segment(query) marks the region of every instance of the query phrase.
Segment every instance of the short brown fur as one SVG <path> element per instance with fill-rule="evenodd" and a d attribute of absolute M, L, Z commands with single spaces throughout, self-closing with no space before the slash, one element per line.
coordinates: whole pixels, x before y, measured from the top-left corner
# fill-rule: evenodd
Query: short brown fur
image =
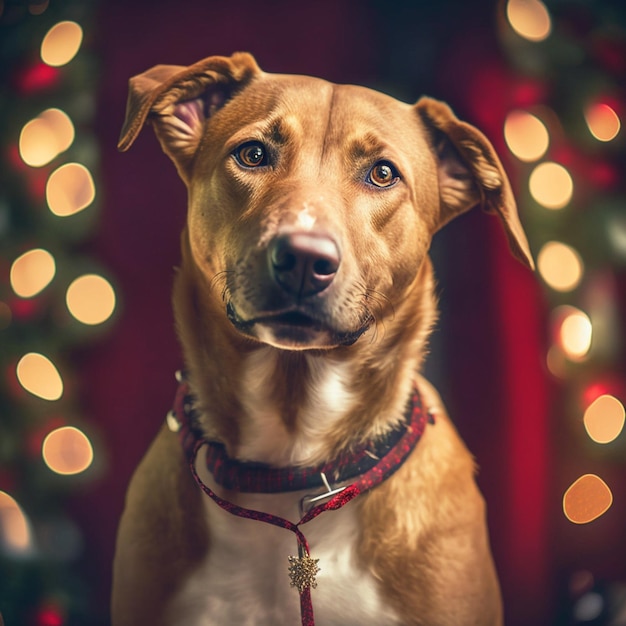
<path fill-rule="evenodd" d="M 423 97 L 414 107 L 362 87 L 336 85 L 307 77 L 264 74 L 250 55 L 238 53 L 229 58 L 212 56 L 190 67 L 159 66 L 132 80 L 128 108 L 119 148 L 128 149 L 147 120 L 152 123 L 165 152 L 173 160 L 189 192 L 188 223 L 182 235 L 182 261 L 175 280 L 173 303 L 186 366 L 206 436 L 224 443 L 231 457 L 283 465 L 315 465 L 387 432 L 401 421 L 407 398 L 414 384 L 437 418 L 410 457 L 392 478 L 358 500 L 357 554 L 361 569 L 376 578 L 381 596 L 405 625 L 501 625 L 502 613 L 498 584 L 490 553 L 483 501 L 474 482 L 474 463 L 449 420 L 437 392 L 419 375 L 436 312 L 432 267 L 427 254 L 432 235 L 455 216 L 479 204 L 500 218 L 514 254 L 530 267 L 534 267 L 505 172 L 488 140 L 476 128 L 458 120 L 445 104 Z M 187 578 L 195 575 L 212 547 L 201 492 L 194 485 L 175 435 L 163 428 L 132 481 L 118 537 L 112 606 L 114 626 L 178 623 L 167 609 Z M 311 296 L 286 294 L 279 265 L 270 252 L 278 239 L 296 234 L 337 252 L 336 267 L 314 278 L 331 283 Z M 348 399 L 334 417 L 319 416 L 315 438 L 309 435 L 316 402 L 327 402 L 320 379 L 333 375 Z M 268 411 L 278 448 L 258 453 L 254 439 L 258 408 Z M 271 165 L 258 170 L 240 163 L 237 150 L 251 141 L 261 144 Z M 401 174 L 389 188 L 377 188 L 371 181 L 372 166 L 392 161 Z M 257 391 L 244 388 L 252 370 L 272 382 Z M 260 354 L 266 361 L 266 369 L 250 369 Z"/>

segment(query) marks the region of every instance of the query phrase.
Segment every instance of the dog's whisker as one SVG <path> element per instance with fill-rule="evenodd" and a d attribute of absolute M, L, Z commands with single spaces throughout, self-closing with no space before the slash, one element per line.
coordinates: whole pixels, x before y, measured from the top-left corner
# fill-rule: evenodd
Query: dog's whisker
<path fill-rule="evenodd" d="M 365 294 L 365 298 L 374 303 L 379 307 L 380 317 L 383 317 L 383 307 L 386 306 L 390 308 L 391 314 L 391 320 L 395 319 L 395 308 L 393 304 L 389 298 L 383 293 L 379 291 L 372 289 L 366 289 Z"/>
<path fill-rule="evenodd" d="M 222 283 L 221 290 L 221 297 L 222 301 L 226 301 L 229 290 L 230 292 L 227 279 L 229 274 L 234 272 L 227 270 L 223 271 L 219 272 L 213 276 L 210 282 L 210 289 L 217 289 L 219 284 Z"/>

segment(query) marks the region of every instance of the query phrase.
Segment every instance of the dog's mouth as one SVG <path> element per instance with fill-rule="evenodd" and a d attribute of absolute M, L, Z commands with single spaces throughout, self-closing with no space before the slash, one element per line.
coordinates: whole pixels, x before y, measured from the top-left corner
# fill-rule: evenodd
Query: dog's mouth
<path fill-rule="evenodd" d="M 322 324 L 310 316 L 298 311 L 291 311 L 275 315 L 271 315 L 263 317 L 257 318 L 255 322 L 259 323 L 268 322 L 273 324 L 309 328 L 316 328 L 321 331 Z"/>
<path fill-rule="evenodd" d="M 226 306 L 227 316 L 236 329 L 245 334 L 273 346 L 286 349 L 316 349 L 352 345 L 369 327 L 371 320 L 367 319 L 355 331 L 339 331 L 326 322 L 315 317 L 300 309 L 296 308 L 280 311 L 264 313 L 246 320 L 241 319 L 231 301 Z"/>

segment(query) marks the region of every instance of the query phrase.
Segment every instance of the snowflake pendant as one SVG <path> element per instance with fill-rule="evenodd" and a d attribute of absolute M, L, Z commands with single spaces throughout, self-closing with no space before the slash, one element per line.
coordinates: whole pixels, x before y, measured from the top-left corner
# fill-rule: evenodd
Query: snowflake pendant
<path fill-rule="evenodd" d="M 296 587 L 301 594 L 308 587 L 317 588 L 316 575 L 320 570 L 317 564 L 320 559 L 313 559 L 307 555 L 301 556 L 289 556 L 288 558 L 290 565 L 288 569 L 292 587 Z"/>

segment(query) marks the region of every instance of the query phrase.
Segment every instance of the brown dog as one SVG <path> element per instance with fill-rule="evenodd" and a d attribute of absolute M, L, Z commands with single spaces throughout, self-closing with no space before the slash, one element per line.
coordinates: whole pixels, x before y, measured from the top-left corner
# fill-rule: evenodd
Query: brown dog
<path fill-rule="evenodd" d="M 295 625 L 490 625 L 502 623 L 500 595 L 489 546 L 483 501 L 474 483 L 474 463 L 449 420 L 435 390 L 418 374 L 435 314 L 432 268 L 427 254 L 432 235 L 452 218 L 478 204 L 500 217 L 514 254 L 529 266 L 533 265 L 506 175 L 491 145 L 477 129 L 458 120 L 446 105 L 425 97 L 412 106 L 366 88 L 333 84 L 311 77 L 264 74 L 249 54 L 238 53 L 229 58 L 212 56 L 190 67 L 158 66 L 131 80 L 128 110 L 119 148 L 128 149 L 147 120 L 152 123 L 163 148 L 175 164 L 189 191 L 188 222 L 182 236 L 182 263 L 175 280 L 174 307 L 188 375 L 169 426 L 182 429 L 184 443 L 165 425 L 132 479 L 118 537 L 112 606 L 114 625 Z"/>

